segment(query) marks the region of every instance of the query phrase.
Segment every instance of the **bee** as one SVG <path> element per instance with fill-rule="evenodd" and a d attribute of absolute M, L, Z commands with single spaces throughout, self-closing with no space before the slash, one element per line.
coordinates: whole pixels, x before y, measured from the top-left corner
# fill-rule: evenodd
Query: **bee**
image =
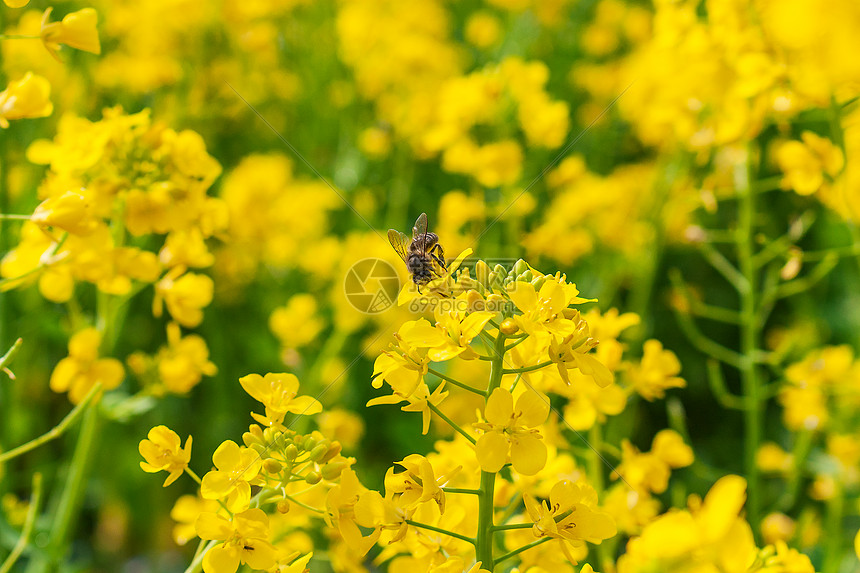
<path fill-rule="evenodd" d="M 407 234 L 392 229 L 388 230 L 388 237 L 392 246 L 404 261 L 419 291 L 421 286 L 427 284 L 434 276 L 438 277 L 446 268 L 444 253 L 438 237 L 435 233 L 427 231 L 427 217 L 425 212 L 418 217 L 414 226 L 411 241 Z"/>

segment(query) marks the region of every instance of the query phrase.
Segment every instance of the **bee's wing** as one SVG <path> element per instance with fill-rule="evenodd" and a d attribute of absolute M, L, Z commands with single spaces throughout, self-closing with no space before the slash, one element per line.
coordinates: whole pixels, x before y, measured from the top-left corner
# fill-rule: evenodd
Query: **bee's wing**
<path fill-rule="evenodd" d="M 413 241 L 417 241 L 417 243 L 420 247 L 421 254 L 425 253 L 427 226 L 427 218 L 426 213 L 421 213 L 417 219 L 413 229 Z"/>
<path fill-rule="evenodd" d="M 389 229 L 388 234 L 388 238 L 390 243 L 394 249 L 403 260 L 406 261 L 408 257 L 407 252 L 409 243 L 411 242 L 407 235 L 394 229 Z"/>

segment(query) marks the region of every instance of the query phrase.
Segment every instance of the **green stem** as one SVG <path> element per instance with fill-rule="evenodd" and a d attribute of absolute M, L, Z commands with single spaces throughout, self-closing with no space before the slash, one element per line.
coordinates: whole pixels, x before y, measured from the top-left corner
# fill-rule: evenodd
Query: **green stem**
<path fill-rule="evenodd" d="M 548 542 L 553 539 L 550 537 L 545 537 L 543 538 L 528 544 L 501 556 L 496 560 L 496 563 L 501 563 L 523 552 L 540 545 Z M 485 564 L 482 564 L 482 568 L 487 568 Z"/>
<path fill-rule="evenodd" d="M 799 495 L 803 476 L 803 469 L 807 457 L 812 447 L 814 440 L 815 432 L 808 430 L 801 430 L 795 434 L 795 439 L 792 451 L 792 463 L 791 472 L 788 478 L 785 491 L 779 501 L 778 505 L 784 511 L 789 511 L 794 505 Z"/>
<path fill-rule="evenodd" d="M 465 488 L 461 488 L 443 487 L 442 490 L 446 493 L 465 494 L 480 495 L 481 491 L 477 489 Z"/>
<path fill-rule="evenodd" d="M 543 362 L 535 365 L 519 368 L 503 369 L 502 372 L 504 374 L 508 374 L 525 373 L 535 371 L 552 365 L 554 362 L 550 360 L 550 361 Z"/>
<path fill-rule="evenodd" d="M 408 519 L 404 521 L 409 525 L 420 528 L 425 529 L 446 535 L 456 538 L 474 545 L 476 543 L 475 539 L 463 535 L 430 525 L 417 522 Z"/>
<path fill-rule="evenodd" d="M 184 573 L 194 573 L 198 571 L 202 570 L 202 561 L 207 551 L 208 551 L 217 544 L 220 542 L 217 540 L 212 540 L 207 543 L 205 547 L 202 551 L 198 550 L 193 560 Z"/>
<path fill-rule="evenodd" d="M 199 485 L 202 485 L 202 479 L 192 470 L 188 467 L 186 467 L 184 471 L 187 474 Z"/>
<path fill-rule="evenodd" d="M 588 470 L 588 475 L 590 483 L 599 495 L 603 492 L 605 486 L 605 482 L 603 474 L 603 461 L 600 456 L 599 452 L 603 446 L 602 434 L 600 425 L 595 423 L 589 430 L 588 435 L 589 447 Z"/>
<path fill-rule="evenodd" d="M 605 487 L 604 470 L 604 460 L 599 452 L 603 449 L 603 438 L 600 424 L 595 423 L 589 430 L 588 435 L 589 444 L 588 469 L 589 481 L 597 493 L 599 497 L 602 497 Z M 609 571 L 612 567 L 612 562 L 609 544 L 601 544 L 596 547 L 598 557 L 599 567 L 601 571 Z"/>
<path fill-rule="evenodd" d="M 437 377 L 463 389 L 478 395 L 482 396 L 486 396 L 485 392 L 481 390 L 476 389 L 466 384 L 448 376 L 437 371 L 431 368 L 428 368 L 428 372 L 433 375 Z"/>
<path fill-rule="evenodd" d="M 842 551 L 842 520 L 844 512 L 844 495 L 841 481 L 837 477 L 834 481 L 835 489 L 833 497 L 828 500 L 826 506 L 826 523 L 825 527 L 826 535 L 824 561 L 822 566 L 821 573 L 838 573 L 843 558 Z"/>
<path fill-rule="evenodd" d="M 284 498 L 295 504 L 300 507 L 312 512 L 320 515 L 324 515 L 325 511 L 319 509 L 304 503 L 297 500 L 293 497 L 288 494 L 284 494 Z"/>
<path fill-rule="evenodd" d="M 517 523 L 515 524 L 511 524 L 494 526 L 494 531 L 499 531 L 521 529 L 527 529 L 535 527 L 533 523 Z"/>
<path fill-rule="evenodd" d="M 474 445 L 476 443 L 476 439 L 468 433 L 462 428 L 447 416 L 437 407 L 428 401 L 428 406 L 432 412 L 433 412 L 449 424 L 453 429 L 459 433 Z"/>
<path fill-rule="evenodd" d="M 478 519 L 478 526 L 476 538 L 476 560 L 482 562 L 482 568 L 493 571 L 494 567 L 493 546 L 495 473 L 482 471 L 480 485 L 481 494 L 479 498 Z M 499 332 L 494 344 L 494 358 L 491 363 L 490 379 L 487 391 L 487 400 L 494 390 L 500 387 L 504 369 L 505 335 Z"/>
<path fill-rule="evenodd" d="M 32 450 L 40 446 L 61 436 L 81 415 L 86 409 L 92 399 L 101 389 L 101 383 L 97 383 L 79 404 L 64 417 L 59 423 L 46 433 L 24 444 L 13 449 L 0 454 L 0 464 Z"/>
<path fill-rule="evenodd" d="M 757 277 L 754 254 L 755 216 L 755 194 L 750 185 L 749 160 L 735 168 L 735 184 L 739 195 L 738 238 L 737 246 L 739 269 L 742 279 L 740 283 L 736 283 L 740 298 L 741 323 L 740 332 L 740 355 L 739 367 L 743 392 L 745 427 L 745 467 L 749 491 L 747 507 L 749 521 L 758 540 L 760 536 L 759 526 L 761 507 L 760 473 L 756 463 L 756 454 L 762 439 L 763 428 L 762 411 L 763 403 L 760 396 L 761 385 L 755 360 L 759 335 Z"/>
<path fill-rule="evenodd" d="M 83 498 L 98 435 L 101 420 L 101 416 L 97 407 L 97 402 L 93 402 L 85 410 L 79 436 L 63 490 L 52 521 L 52 525 L 44 559 L 35 559 L 27 570 L 33 573 L 58 572 L 67 550 L 69 539 L 73 531 Z"/>
<path fill-rule="evenodd" d="M 6 573 L 10 572 L 12 568 L 27 546 L 40 508 L 42 495 L 42 477 L 40 473 L 34 473 L 32 480 L 32 493 L 27 513 L 21 534 L 14 547 L 10 553 L 0 566 L 0 573 Z"/>
<path fill-rule="evenodd" d="M 9 349 L 6 354 L 0 357 L 0 370 L 7 369 L 15 357 L 19 350 L 24 340 L 18 337 L 15 342 Z"/>

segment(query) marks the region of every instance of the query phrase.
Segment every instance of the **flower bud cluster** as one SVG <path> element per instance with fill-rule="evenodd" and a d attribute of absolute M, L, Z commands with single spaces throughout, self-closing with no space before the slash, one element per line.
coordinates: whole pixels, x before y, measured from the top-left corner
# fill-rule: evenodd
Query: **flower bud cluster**
<path fill-rule="evenodd" d="M 282 430 L 272 427 L 263 428 L 257 424 L 252 424 L 242 437 L 245 446 L 257 452 L 262 459 L 262 470 L 259 485 L 273 487 L 301 479 L 312 485 L 324 480 L 328 481 L 337 479 L 343 470 L 349 467 L 354 461 L 341 455 L 342 447 L 340 443 L 326 438 L 316 431 L 306 435 L 299 434 L 289 429 Z"/>
<path fill-rule="evenodd" d="M 522 259 L 518 259 L 510 269 L 499 263 L 491 268 L 484 260 L 479 260 L 475 265 L 475 279 L 477 283 L 476 289 L 482 294 L 489 292 L 505 293 L 516 282 L 528 282 L 538 291 L 546 281 L 546 276 L 532 268 Z"/>

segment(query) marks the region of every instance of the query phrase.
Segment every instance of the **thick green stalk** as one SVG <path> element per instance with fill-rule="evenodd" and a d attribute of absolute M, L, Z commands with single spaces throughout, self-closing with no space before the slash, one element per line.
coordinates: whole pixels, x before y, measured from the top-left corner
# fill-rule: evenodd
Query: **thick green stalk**
<path fill-rule="evenodd" d="M 494 490 L 496 473 L 482 471 L 481 476 L 478 515 L 478 528 L 476 538 L 476 560 L 482 562 L 482 568 L 493 571 L 494 563 L 493 545 L 494 511 Z M 500 387 L 502 378 L 506 336 L 499 332 L 494 345 L 494 355 L 491 364 L 490 378 L 487 393 L 488 398 L 496 388 Z"/>
<path fill-rule="evenodd" d="M 588 433 L 589 448 L 588 453 L 588 473 L 589 481 L 596 491 L 599 498 L 603 498 L 604 488 L 605 490 L 604 467 L 605 463 L 600 453 L 603 448 L 603 439 L 601 427 L 597 422 L 590 429 Z M 598 557 L 599 567 L 601 571 L 609 571 L 612 567 L 612 555 L 615 545 L 608 542 L 608 540 L 596 547 Z"/>
<path fill-rule="evenodd" d="M 827 501 L 825 515 L 825 525 L 826 539 L 824 543 L 824 561 L 821 569 L 822 573 L 838 573 L 843 558 L 842 543 L 843 535 L 842 522 L 844 511 L 844 504 L 845 496 L 841 481 L 837 478 L 835 482 L 836 486 L 833 496 Z"/>
<path fill-rule="evenodd" d="M 757 309 L 757 296 L 758 280 L 754 257 L 755 211 L 755 194 L 750 184 L 749 161 L 736 167 L 735 180 L 739 203 L 737 248 L 739 268 L 745 282 L 737 285 L 740 298 L 741 324 L 740 329 L 740 375 L 742 384 L 745 422 L 745 471 L 748 484 L 748 500 L 747 507 L 748 519 L 758 539 L 761 507 L 759 470 L 756 463 L 756 454 L 762 441 L 762 404 L 761 385 L 755 361 L 760 328 Z"/>
<path fill-rule="evenodd" d="M 85 411 L 76 447 L 59 503 L 53 518 L 49 541 L 45 555 L 46 559 L 33 559 L 27 573 L 45 573 L 59 571 L 79 512 L 86 486 L 90 468 L 101 420 L 97 405 L 98 401 L 94 400 Z"/>

